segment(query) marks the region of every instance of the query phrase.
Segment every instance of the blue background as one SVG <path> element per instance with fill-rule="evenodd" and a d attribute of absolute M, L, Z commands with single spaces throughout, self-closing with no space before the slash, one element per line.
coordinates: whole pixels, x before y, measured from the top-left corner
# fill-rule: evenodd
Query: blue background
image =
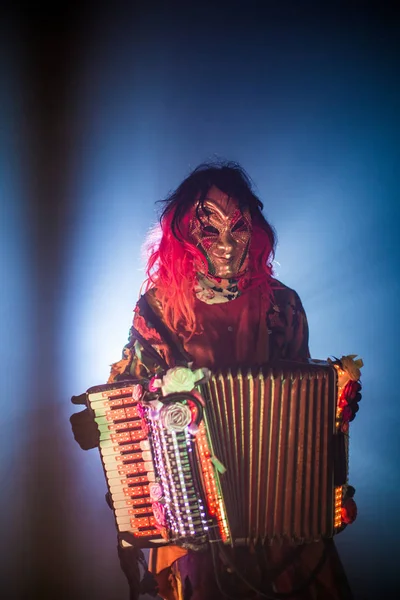
<path fill-rule="evenodd" d="M 157 221 L 156 201 L 166 196 L 198 163 L 218 157 L 240 162 L 254 180 L 267 217 L 277 230 L 276 276 L 299 293 L 309 318 L 311 354 L 318 359 L 355 352 L 364 359 L 362 401 L 351 431 L 350 483 L 355 487 L 359 516 L 336 541 L 356 598 L 395 597 L 400 496 L 397 375 L 399 328 L 399 208 L 398 189 L 399 153 L 398 22 L 390 11 L 362 3 L 333 2 L 326 8 L 310 2 L 252 2 L 184 3 L 82 7 L 33 19 L 6 18 L 2 21 L 0 146 L 1 206 L 1 358 L 4 375 L 1 448 L 3 536 L 0 584 L 10 598 L 41 597 L 114 599 L 127 597 L 127 586 L 117 560 L 114 523 L 103 498 L 105 483 L 97 451 L 84 452 L 74 443 L 68 419 L 73 410 L 68 398 L 107 378 L 109 364 L 120 357 L 144 275 L 143 245 L 147 231 Z"/>

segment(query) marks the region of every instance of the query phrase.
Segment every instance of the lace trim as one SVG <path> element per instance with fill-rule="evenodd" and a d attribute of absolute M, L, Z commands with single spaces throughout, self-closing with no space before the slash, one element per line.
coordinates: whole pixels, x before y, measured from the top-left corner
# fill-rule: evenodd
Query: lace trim
<path fill-rule="evenodd" d="M 203 276 L 204 275 L 199 274 L 197 283 L 195 286 L 194 291 L 197 299 L 207 304 L 226 303 L 239 297 L 241 293 L 238 287 L 238 279 L 215 279 Z"/>

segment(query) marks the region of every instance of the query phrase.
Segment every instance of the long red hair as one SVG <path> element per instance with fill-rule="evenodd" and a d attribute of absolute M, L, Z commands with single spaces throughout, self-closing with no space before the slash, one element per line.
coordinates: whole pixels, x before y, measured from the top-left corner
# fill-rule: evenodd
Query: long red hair
<path fill-rule="evenodd" d="M 271 297 L 272 264 L 276 242 L 275 232 L 262 214 L 263 204 L 252 191 L 251 180 L 242 168 L 235 163 L 202 164 L 186 178 L 176 191 L 163 201 L 166 205 L 160 218 L 161 234 L 160 240 L 150 245 L 145 289 L 156 288 L 156 295 L 161 304 L 165 323 L 174 332 L 178 331 L 188 340 L 196 331 L 197 325 L 194 307 L 195 303 L 194 287 L 196 283 L 197 273 L 207 274 L 208 269 L 207 260 L 198 248 L 191 243 L 189 233 L 189 222 L 195 205 L 203 203 L 208 191 L 213 185 L 238 201 L 239 209 L 249 208 L 252 219 L 252 233 L 249 251 L 249 264 L 247 273 L 238 280 L 239 288 L 260 286 L 264 297 L 268 302 Z"/>

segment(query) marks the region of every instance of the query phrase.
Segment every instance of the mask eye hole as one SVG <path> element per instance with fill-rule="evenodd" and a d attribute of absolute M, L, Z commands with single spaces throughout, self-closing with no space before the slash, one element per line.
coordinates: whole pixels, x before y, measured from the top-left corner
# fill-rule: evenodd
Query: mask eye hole
<path fill-rule="evenodd" d="M 243 231 L 247 230 L 247 226 L 246 222 L 242 217 L 233 227 L 231 231 L 234 232 Z"/>
<path fill-rule="evenodd" d="M 208 226 L 203 226 L 202 231 L 204 234 L 211 235 L 218 235 L 219 233 L 218 229 L 210 225 L 206 225 Z"/>

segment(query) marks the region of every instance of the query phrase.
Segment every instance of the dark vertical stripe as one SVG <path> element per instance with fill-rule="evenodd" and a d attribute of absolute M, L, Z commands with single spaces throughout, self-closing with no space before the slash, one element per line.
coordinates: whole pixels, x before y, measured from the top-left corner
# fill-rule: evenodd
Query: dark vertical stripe
<path fill-rule="evenodd" d="M 274 476 L 274 467 L 276 462 L 275 449 L 273 445 L 274 417 L 274 380 L 272 374 L 269 374 L 265 381 L 265 402 L 268 409 L 266 412 L 266 435 L 265 444 L 267 448 L 266 457 L 266 500 L 264 508 L 264 512 L 266 535 L 268 539 L 271 539 L 273 535 L 273 520 Z"/>
<path fill-rule="evenodd" d="M 263 375 L 261 372 L 258 377 L 259 395 L 256 397 L 259 398 L 258 403 L 259 409 L 258 413 L 259 417 L 258 425 L 259 439 L 258 446 L 259 450 L 259 454 L 257 458 L 258 462 L 258 470 L 259 474 L 258 479 L 255 483 L 258 487 L 258 511 L 257 511 L 259 522 L 257 531 L 259 531 L 264 542 L 267 534 L 266 527 L 266 518 L 265 507 L 268 503 L 267 490 L 268 473 L 267 472 L 268 459 L 269 421 L 269 409 L 270 405 L 269 398 L 266 393 L 266 388 Z M 261 495 L 262 489 L 264 493 L 262 498 Z"/>
<path fill-rule="evenodd" d="M 298 376 L 294 375 L 291 387 L 292 394 L 291 429 L 291 443 L 293 447 L 292 470 L 291 475 L 292 483 L 291 498 L 292 504 L 291 509 L 292 513 L 291 520 L 290 533 L 297 536 L 301 535 L 301 524 L 302 506 L 301 502 L 303 481 L 301 477 L 303 460 L 304 432 L 304 411 L 305 403 L 302 398 L 300 393 L 301 387 L 301 381 Z"/>
<path fill-rule="evenodd" d="M 323 451 L 323 427 L 324 409 L 322 399 L 319 398 L 317 393 L 318 387 L 318 382 L 315 377 L 312 381 L 312 386 L 311 393 L 317 406 L 317 433 L 316 437 L 317 443 L 317 448 L 315 457 L 316 465 L 316 472 L 317 476 L 315 482 L 315 486 L 313 492 L 315 494 L 316 502 L 316 525 L 315 536 L 317 539 L 320 535 L 321 527 L 322 495 L 321 485 L 323 474 L 323 469 L 325 468 L 322 457 Z"/>
<path fill-rule="evenodd" d="M 316 538 L 318 513 L 317 515 L 318 498 L 317 494 L 318 476 L 318 462 L 319 442 L 318 438 L 319 434 L 319 429 L 318 425 L 319 421 L 319 410 L 318 403 L 313 395 L 308 396 L 312 402 L 313 411 L 312 415 L 310 440 L 312 448 L 311 462 L 312 466 L 310 470 L 311 478 L 310 492 L 311 496 L 310 507 L 310 534 L 312 538 Z"/>
<path fill-rule="evenodd" d="M 303 467 L 303 472 L 301 496 L 300 527 L 300 535 L 304 540 L 309 540 L 311 535 L 310 526 L 310 506 L 313 498 L 311 486 L 311 473 L 313 470 L 313 444 L 314 440 L 313 421 L 313 411 L 314 407 L 313 398 L 301 398 L 300 408 L 301 414 L 301 424 L 302 430 L 299 437 L 301 438 L 304 446 Z"/>
<path fill-rule="evenodd" d="M 246 527 L 248 531 L 248 536 L 250 540 L 254 540 L 254 530 L 256 522 L 256 516 L 255 512 L 257 495 L 254 483 L 255 479 L 255 463 L 257 454 L 256 441 L 254 434 L 255 419 L 254 416 L 254 396 L 257 380 L 253 378 L 251 372 L 247 371 L 244 377 L 245 403 L 247 408 L 248 416 L 246 430 L 246 437 L 245 444 L 247 444 L 249 451 L 249 456 L 247 468 L 246 484 L 249 492 L 247 508 L 247 516 Z"/>

